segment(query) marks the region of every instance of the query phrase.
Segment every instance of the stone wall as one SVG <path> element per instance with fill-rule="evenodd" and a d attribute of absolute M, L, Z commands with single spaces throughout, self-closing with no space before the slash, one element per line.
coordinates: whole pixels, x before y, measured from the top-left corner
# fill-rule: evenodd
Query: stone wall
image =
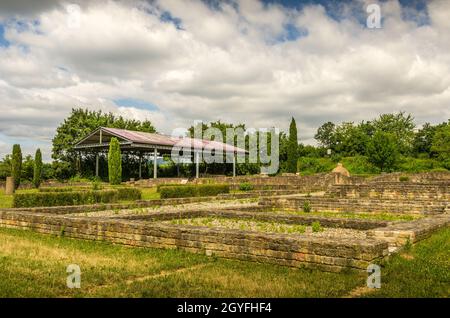
<path fill-rule="evenodd" d="M 389 222 L 380 220 L 354 219 L 342 218 L 334 217 L 310 216 L 306 215 L 280 214 L 272 212 L 262 212 L 235 210 L 231 208 L 227 209 L 215 210 L 188 210 L 181 212 L 154 212 L 144 215 L 129 215 L 117 218 L 115 219 L 142 220 L 157 221 L 184 218 L 209 217 L 216 217 L 236 219 L 256 220 L 257 221 L 293 224 L 310 225 L 314 222 L 319 222 L 322 226 L 326 227 L 347 228 L 359 230 L 367 230 L 386 226 L 390 224 Z"/>
<path fill-rule="evenodd" d="M 433 172 L 411 173 L 405 173 L 399 172 L 386 174 L 382 174 L 371 178 L 367 180 L 368 183 L 385 182 L 398 182 L 401 176 L 406 176 L 409 178 L 409 182 L 427 183 L 429 182 L 434 183 L 442 181 L 450 181 L 450 171 L 431 171 Z"/>
<path fill-rule="evenodd" d="M 222 257 L 270 263 L 289 266 L 311 268 L 337 272 L 345 268 L 352 268 L 360 270 L 365 270 L 369 264 L 375 262 L 388 254 L 388 243 L 375 240 L 354 240 L 338 238 L 332 240 L 324 238 L 242 231 L 238 230 L 174 225 L 135 220 L 104 220 L 54 215 L 33 214 L 20 212 L 0 211 L 0 226 L 27 229 L 31 229 L 38 232 L 83 239 L 100 240 L 140 247 L 167 248 L 179 248 L 193 252 Z"/>
<path fill-rule="evenodd" d="M 383 228 L 378 228 L 367 231 L 367 237 L 388 242 L 389 246 L 391 252 L 405 245 L 408 241 L 412 244 L 428 237 L 434 232 L 439 229 L 450 225 L 450 215 L 446 214 L 442 215 L 436 216 L 415 220 L 415 221 L 400 223 L 395 223 Z"/>
<path fill-rule="evenodd" d="M 388 182 L 381 182 L 383 183 L 378 183 L 355 185 L 334 185 L 330 186 L 327 192 L 328 196 L 340 197 L 359 198 L 369 197 L 369 198 L 392 199 L 402 200 L 407 199 L 411 200 L 415 199 L 424 200 L 450 200 L 450 181 L 448 184 L 442 183 L 424 183 Z"/>
<path fill-rule="evenodd" d="M 444 201 L 420 200 L 402 200 L 402 201 L 371 198 L 340 198 L 313 196 L 308 197 L 304 196 L 281 196 L 277 197 L 261 197 L 259 201 L 259 205 L 265 207 L 275 207 L 294 210 L 303 210 L 306 200 L 311 207 L 312 211 L 358 212 L 378 212 L 401 213 L 438 214 L 446 212 L 448 204 Z"/>

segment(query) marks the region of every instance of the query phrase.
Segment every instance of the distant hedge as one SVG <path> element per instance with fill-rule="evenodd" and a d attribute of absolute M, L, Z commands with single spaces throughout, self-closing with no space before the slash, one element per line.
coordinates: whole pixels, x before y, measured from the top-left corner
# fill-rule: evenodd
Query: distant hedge
<path fill-rule="evenodd" d="M 173 186 L 175 185 L 167 186 L 161 186 L 159 189 L 161 199 L 168 198 L 194 197 L 210 196 L 214 196 L 223 193 L 229 193 L 230 189 L 229 184 L 204 184 L 202 185 L 181 185 Z"/>
<path fill-rule="evenodd" d="M 68 192 L 79 191 L 82 189 L 78 188 L 76 189 L 69 187 L 40 187 L 39 190 L 39 192 Z"/>
<path fill-rule="evenodd" d="M 54 188 L 58 191 L 47 192 L 46 188 L 43 192 L 33 193 L 20 193 L 14 194 L 13 201 L 13 207 L 17 208 L 22 207 L 34 207 L 57 206 L 79 205 L 101 203 L 111 203 L 116 202 L 119 200 L 136 200 L 141 199 L 142 194 L 140 189 L 134 188 L 119 187 L 114 189 L 100 190 L 87 190 L 67 191 L 61 190 L 67 188 Z"/>
<path fill-rule="evenodd" d="M 119 191 L 118 192 L 118 200 L 140 200 L 142 197 L 142 192 L 139 188 L 127 187 L 116 187 L 112 189 Z"/>
<path fill-rule="evenodd" d="M 162 183 L 164 184 L 159 184 L 156 186 L 156 190 L 159 194 L 161 188 L 163 187 L 176 186 L 185 186 L 185 185 L 178 183 L 164 183 L 166 184 Z"/>

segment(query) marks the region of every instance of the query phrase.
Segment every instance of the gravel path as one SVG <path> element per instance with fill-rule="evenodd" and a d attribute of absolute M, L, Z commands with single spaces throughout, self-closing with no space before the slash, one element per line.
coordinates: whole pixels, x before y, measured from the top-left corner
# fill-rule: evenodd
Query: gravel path
<path fill-rule="evenodd" d="M 131 215 L 148 214 L 154 212 L 176 212 L 190 210 L 208 210 L 228 208 L 234 208 L 238 209 L 240 208 L 257 206 L 257 202 L 253 202 L 250 200 L 241 200 L 237 201 L 223 200 L 218 200 L 213 198 L 208 202 L 200 202 L 176 205 L 159 206 L 151 207 L 129 209 L 115 210 L 110 210 L 87 212 L 76 213 L 70 214 L 70 216 L 97 217 L 115 217 L 120 216 Z"/>
<path fill-rule="evenodd" d="M 365 231 L 343 228 L 332 228 L 320 227 L 320 231 L 314 231 L 312 226 L 267 222 L 236 219 L 205 217 L 207 218 L 191 218 L 160 221 L 160 223 L 167 224 L 173 224 L 193 226 L 213 227 L 220 228 L 234 229 L 251 231 L 275 233 L 304 235 L 327 238 L 342 238 L 365 239 L 366 235 Z"/>

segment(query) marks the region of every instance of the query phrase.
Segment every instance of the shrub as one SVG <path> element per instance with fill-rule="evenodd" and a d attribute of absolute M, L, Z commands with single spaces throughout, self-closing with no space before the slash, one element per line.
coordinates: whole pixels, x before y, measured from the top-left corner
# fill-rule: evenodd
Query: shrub
<path fill-rule="evenodd" d="M 14 144 L 13 146 L 12 157 L 11 174 L 14 179 L 15 190 L 19 187 L 21 179 L 22 161 L 22 155 L 21 148 L 19 144 Z"/>
<path fill-rule="evenodd" d="M 117 188 L 113 188 L 118 191 L 118 200 L 138 200 L 142 199 L 142 192 L 139 188 L 127 187 L 115 187 Z"/>
<path fill-rule="evenodd" d="M 39 190 L 39 192 L 69 192 L 78 191 L 82 189 L 76 189 L 69 187 L 40 187 Z"/>
<path fill-rule="evenodd" d="M 352 174 L 374 174 L 379 172 L 379 169 L 371 163 L 369 162 L 367 157 L 366 156 L 356 155 L 358 156 L 350 157 L 345 157 L 341 158 L 341 161 L 343 165 L 347 168 L 351 175 Z"/>
<path fill-rule="evenodd" d="M 407 176 L 400 176 L 399 179 L 400 182 L 405 182 L 409 181 L 409 177 Z"/>
<path fill-rule="evenodd" d="M 34 163 L 33 176 L 33 184 L 35 188 L 39 188 L 40 184 L 41 184 L 42 174 L 42 165 L 43 167 L 42 159 L 42 155 L 40 150 L 39 147 L 36 151 Z"/>
<path fill-rule="evenodd" d="M 430 171 L 439 168 L 443 166 L 442 162 L 434 159 L 424 158 L 402 157 L 398 165 L 398 170 L 406 172 L 416 173 Z"/>
<path fill-rule="evenodd" d="M 120 184 L 122 180 L 122 171 L 121 154 L 119 141 L 115 137 L 111 138 L 108 156 L 108 172 L 109 180 L 110 184 L 115 185 Z"/>
<path fill-rule="evenodd" d="M 239 190 L 244 191 L 250 191 L 254 189 L 252 188 L 254 188 L 252 184 L 247 182 L 244 182 L 239 184 Z"/>
<path fill-rule="evenodd" d="M 78 205 L 100 203 L 110 203 L 118 201 L 118 190 L 103 190 L 101 191 L 89 191 L 49 192 L 27 193 L 14 194 L 13 199 L 13 207 L 17 208 L 20 207 L 34 207 L 57 206 Z"/>
<path fill-rule="evenodd" d="M 308 200 L 304 202 L 303 207 L 303 212 L 309 213 L 310 211 L 311 213 L 311 208 L 310 203 Z"/>
<path fill-rule="evenodd" d="M 182 184 L 178 183 L 166 183 L 164 184 L 159 184 L 156 186 L 156 190 L 159 194 L 161 187 L 168 186 L 182 186 Z"/>
<path fill-rule="evenodd" d="M 305 157 L 301 157 L 298 161 L 298 171 L 303 174 L 312 174 L 326 172 L 331 172 L 332 170 L 336 165 L 331 159 L 327 158 L 317 158 Z"/>
<path fill-rule="evenodd" d="M 92 184 L 92 190 L 99 190 L 103 189 L 103 187 L 100 181 L 96 180 L 94 180 Z"/>
<path fill-rule="evenodd" d="M 321 222 L 316 221 L 311 224 L 312 228 L 312 231 L 315 232 L 319 232 L 323 231 L 323 229 L 320 223 Z"/>
<path fill-rule="evenodd" d="M 229 193 L 229 184 L 205 184 L 203 185 L 189 185 L 167 186 L 160 186 L 160 194 L 162 199 L 167 198 L 195 197 L 208 196 L 215 196 L 221 193 Z"/>

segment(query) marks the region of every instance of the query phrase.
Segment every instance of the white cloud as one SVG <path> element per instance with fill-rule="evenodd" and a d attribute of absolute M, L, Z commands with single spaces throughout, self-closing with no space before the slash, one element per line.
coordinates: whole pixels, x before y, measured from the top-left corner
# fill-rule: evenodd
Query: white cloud
<path fill-rule="evenodd" d="M 450 44 L 449 25 L 450 3 L 446 1 L 433 1 L 428 4 L 429 24 L 421 25 L 410 19 L 403 21 L 401 7 L 397 1 L 382 2 L 383 29 L 371 30 L 361 25 L 353 14 L 355 8 L 364 10 L 365 0 L 337 7 L 342 18 L 338 21 L 330 17 L 322 6 L 310 5 L 300 10 L 290 10 L 279 5 L 264 5 L 256 1 L 220 2 L 215 10 L 200 1 L 188 0 L 168 0 L 151 3 L 140 1 L 82 1 L 79 29 L 68 23 L 67 1 L 56 4 L 45 3 L 34 11 L 22 4 L 0 8 L 0 22 L 4 27 L 9 46 L 0 47 L 0 157 L 10 150 L 4 144 L 14 140 L 35 140 L 50 149 L 50 141 L 58 124 L 68 115 L 72 107 L 80 106 L 115 112 L 129 118 L 151 120 L 159 131 L 167 133 L 178 127 L 189 127 L 195 119 L 243 122 L 249 127 L 276 127 L 287 129 L 291 115 L 297 119 L 301 141 L 311 142 L 316 128 L 325 121 L 357 121 L 374 117 L 381 113 L 402 110 L 413 113 L 418 124 L 428 121 L 439 123 L 450 117 Z M 117 106 L 113 101 L 119 98 L 134 98 L 154 104 L 159 110 Z M 296 40 L 283 42 L 278 40 L 287 34 L 287 23 L 307 32 Z M 173 23 L 159 19 L 162 12 L 170 12 L 171 17 L 179 19 L 179 28 Z M 418 18 L 423 19 L 424 12 L 417 12 Z M 415 11 L 409 8 L 408 15 L 413 15 Z"/>

